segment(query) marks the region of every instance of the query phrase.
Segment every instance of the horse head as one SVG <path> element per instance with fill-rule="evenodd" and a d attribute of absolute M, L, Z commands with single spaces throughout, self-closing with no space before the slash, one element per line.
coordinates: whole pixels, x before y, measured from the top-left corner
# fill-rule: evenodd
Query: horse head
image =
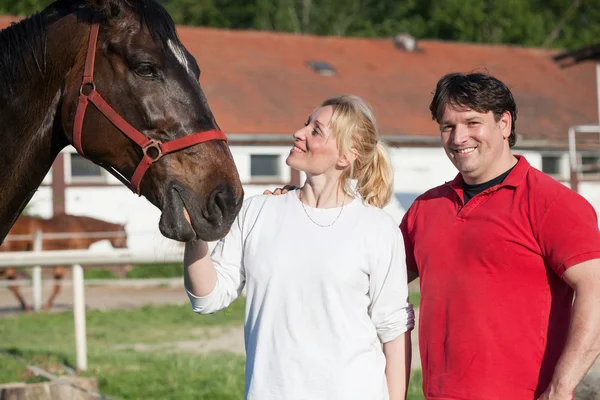
<path fill-rule="evenodd" d="M 125 225 L 121 224 L 117 224 L 115 225 L 116 229 L 111 237 L 110 242 L 113 248 L 126 248 L 127 246 L 127 234 L 125 229 Z"/>
<path fill-rule="evenodd" d="M 56 30 L 80 36 L 72 70 L 67 76 L 59 112 L 61 124 L 57 127 L 81 154 L 108 170 L 162 211 L 159 227 L 164 236 L 181 241 L 199 239 L 216 240 L 227 233 L 241 207 L 243 192 L 236 167 L 224 136 L 215 120 L 199 82 L 200 70 L 196 61 L 178 39 L 174 24 L 167 12 L 154 0 L 81 0 L 81 8 L 56 23 Z M 51 42 L 53 27 L 49 27 L 48 51 L 60 51 L 61 42 Z M 68 22 L 74 26 L 66 29 Z"/>

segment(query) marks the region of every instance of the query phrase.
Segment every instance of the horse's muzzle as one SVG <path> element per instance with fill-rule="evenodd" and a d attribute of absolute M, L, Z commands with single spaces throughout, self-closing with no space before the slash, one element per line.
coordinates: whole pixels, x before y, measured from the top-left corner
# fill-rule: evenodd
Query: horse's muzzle
<path fill-rule="evenodd" d="M 192 218 L 192 224 L 198 238 L 205 240 L 218 240 L 227 234 L 239 211 L 242 205 L 243 199 L 243 192 L 241 196 L 236 196 L 234 190 L 230 184 L 219 184 L 210 193 L 204 206 L 201 213 L 202 218 L 196 220 Z"/>
<path fill-rule="evenodd" d="M 165 236 L 172 239 L 185 242 L 200 239 L 207 241 L 218 240 L 227 234 L 242 205 L 243 199 L 243 193 L 237 197 L 234 190 L 229 184 L 218 184 L 205 199 L 193 199 L 192 194 L 184 189 L 179 184 L 174 184 L 166 194 L 159 226 L 161 233 Z"/>
<path fill-rule="evenodd" d="M 185 242 L 196 239 L 196 234 L 191 224 L 185 219 L 185 212 L 186 206 L 181 195 L 178 188 L 176 186 L 172 185 L 165 194 L 162 204 L 162 212 L 159 223 L 160 232 L 166 237 L 178 241 Z"/>

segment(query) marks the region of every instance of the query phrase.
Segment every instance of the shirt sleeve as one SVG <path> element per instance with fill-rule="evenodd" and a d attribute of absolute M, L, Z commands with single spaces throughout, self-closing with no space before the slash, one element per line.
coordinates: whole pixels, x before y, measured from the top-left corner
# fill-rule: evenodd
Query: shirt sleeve
<path fill-rule="evenodd" d="M 211 258 L 217 274 L 217 279 L 215 287 L 211 293 L 202 297 L 198 297 L 194 295 L 186 289 L 187 294 L 190 300 L 193 311 L 202 314 L 208 314 L 216 312 L 228 306 L 239 296 L 243 289 L 245 284 L 245 273 L 243 265 L 243 247 L 241 219 L 242 213 L 240 213 L 234 222 L 228 234 L 217 243 L 211 254 Z"/>
<path fill-rule="evenodd" d="M 411 214 L 412 206 L 404 215 L 400 225 L 400 229 L 402 234 L 405 252 L 406 254 L 406 266 L 408 270 L 418 271 L 418 269 L 414 255 L 414 245 L 412 235 L 410 234 L 409 223 L 409 219 L 411 218 Z"/>
<path fill-rule="evenodd" d="M 595 210 L 588 201 L 578 194 L 569 190 L 565 190 L 547 207 L 539 225 L 537 237 L 542 253 L 547 263 L 561 279 L 567 269 L 580 263 L 594 259 L 600 258 L 600 235 L 597 216 Z"/>
<path fill-rule="evenodd" d="M 403 240 L 400 230 L 391 222 L 391 229 L 386 231 L 376 246 L 370 273 L 369 294 L 371 301 L 369 308 L 369 314 L 376 328 L 379 339 L 383 343 L 389 342 L 414 327 L 414 313 L 412 305 L 408 303 L 408 287 Z"/>

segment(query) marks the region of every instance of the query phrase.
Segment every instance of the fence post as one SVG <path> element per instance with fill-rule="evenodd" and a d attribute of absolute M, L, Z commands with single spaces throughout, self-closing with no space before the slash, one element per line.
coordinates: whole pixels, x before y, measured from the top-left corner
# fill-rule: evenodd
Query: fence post
<path fill-rule="evenodd" d="M 42 271 L 41 266 L 34 266 L 32 272 L 32 278 L 33 300 L 33 307 L 35 311 L 40 311 L 42 307 Z M 37 230 L 34 234 L 33 251 L 37 252 L 42 251 L 42 234 L 41 230 Z"/>
<path fill-rule="evenodd" d="M 81 265 L 75 263 L 72 267 L 73 300 L 75 335 L 76 347 L 76 366 L 78 371 L 83 371 L 87 370 L 87 352 L 86 329 L 85 304 L 84 289 L 84 280 L 83 269 Z"/>

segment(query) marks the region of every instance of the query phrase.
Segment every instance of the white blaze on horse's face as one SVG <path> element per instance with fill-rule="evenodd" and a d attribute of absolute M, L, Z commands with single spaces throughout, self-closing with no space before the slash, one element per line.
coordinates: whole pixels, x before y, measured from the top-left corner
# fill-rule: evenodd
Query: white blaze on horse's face
<path fill-rule="evenodd" d="M 169 48 L 172 52 L 176 58 L 185 69 L 186 70 L 188 74 L 192 75 L 187 58 L 184 51 L 183 50 L 180 45 L 175 44 L 170 38 L 167 42 Z"/>

